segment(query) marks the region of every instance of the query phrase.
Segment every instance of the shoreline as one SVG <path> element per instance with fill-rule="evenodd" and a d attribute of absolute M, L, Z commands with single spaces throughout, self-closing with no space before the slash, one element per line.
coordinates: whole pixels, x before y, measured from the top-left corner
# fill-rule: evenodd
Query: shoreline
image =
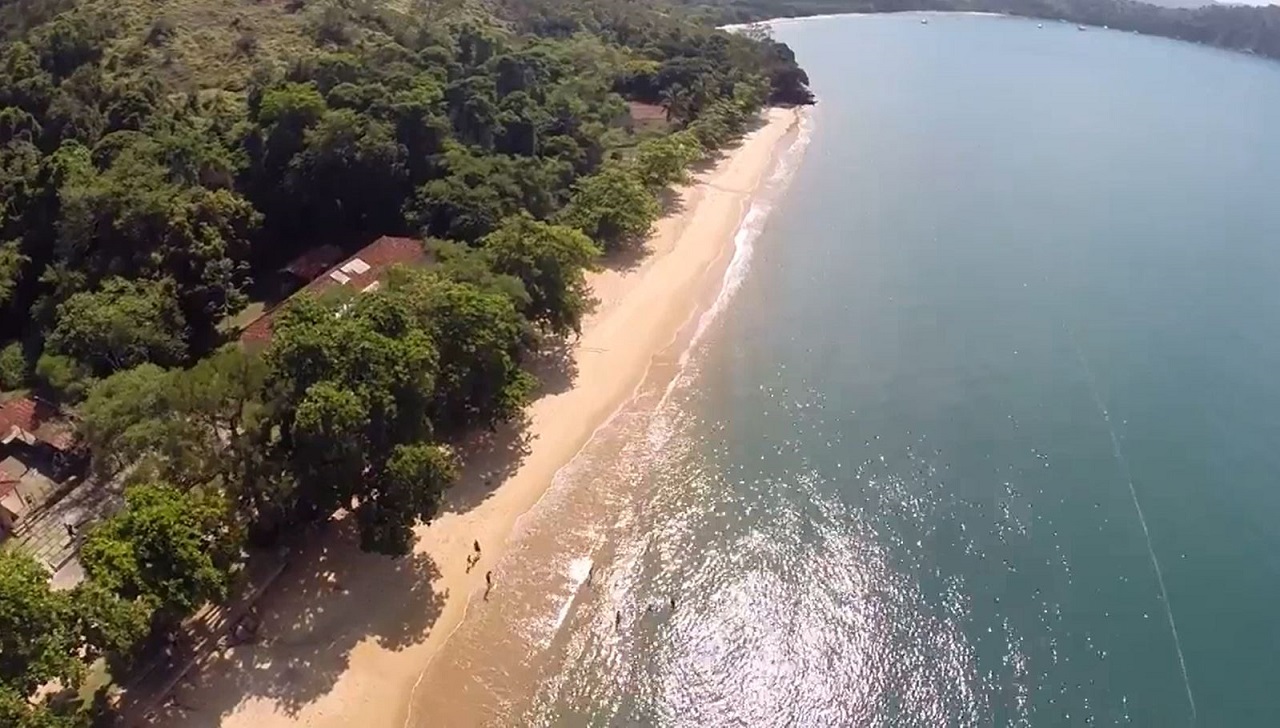
<path fill-rule="evenodd" d="M 296 559 L 319 568 L 290 570 L 262 604 L 262 642 L 231 649 L 210 661 L 174 698 L 157 722 L 166 725 L 268 728 L 413 725 L 412 699 L 433 661 L 472 609 L 484 604 L 486 572 L 494 572 L 494 599 L 502 598 L 501 560 L 514 529 L 548 492 L 554 478 L 635 395 L 659 357 L 714 304 L 738 246 L 737 236 L 752 202 L 796 136 L 804 110 L 769 108 L 762 124 L 679 191 L 676 209 L 655 224 L 643 258 L 625 269 L 605 269 L 589 274 L 589 283 L 598 303 L 572 347 L 572 372 L 546 380 L 543 393 L 527 407 L 524 426 L 502 427 L 465 466 L 460 481 L 447 495 L 441 514 L 428 526 L 418 527 L 414 555 L 395 562 L 358 552 L 348 538 L 324 538 Z M 472 570 L 463 566 L 475 540 L 483 546 L 481 562 Z"/>
<path fill-rule="evenodd" d="M 808 15 L 778 16 L 747 23 L 737 23 L 718 26 L 717 29 L 733 32 L 757 25 L 772 27 L 776 25 L 794 24 L 802 22 L 847 17 L 863 17 L 905 15 L 944 16 L 949 15 L 964 16 L 1036 19 L 1034 16 L 1019 16 L 1006 13 L 979 11 L 917 10 L 893 10 L 895 11 L 829 13 Z"/>

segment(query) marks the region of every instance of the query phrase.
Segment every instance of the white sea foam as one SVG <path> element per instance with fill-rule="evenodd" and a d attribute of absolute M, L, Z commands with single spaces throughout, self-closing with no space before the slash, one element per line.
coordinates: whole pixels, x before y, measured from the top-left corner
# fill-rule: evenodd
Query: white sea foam
<path fill-rule="evenodd" d="M 691 355 L 712 323 L 724 312 L 749 272 L 755 245 L 778 198 L 797 170 L 812 133 L 813 122 L 810 114 L 802 112 L 791 143 L 780 150 L 769 175 L 746 202 L 749 206 L 735 233 L 733 254 L 722 278 L 713 303 L 697 318 L 694 332 L 678 360 L 678 370 L 646 423 L 648 454 L 659 453 L 675 431 L 664 410 L 667 400 L 678 384 L 688 381 Z M 562 571 L 567 578 L 556 589 L 558 607 L 553 614 L 525 623 L 523 633 L 529 641 L 547 649 L 562 628 L 590 572 L 593 549 L 567 560 Z M 569 496 L 568 485 L 575 482 L 584 464 L 580 453 L 554 475 L 552 484 L 535 505 L 516 520 L 510 538 L 517 541 L 529 535 L 545 514 L 557 510 L 563 499 Z M 600 433 L 615 424 L 619 415 L 626 411 L 626 406 L 620 408 L 597 427 L 587 441 L 595 441 Z M 597 536 L 593 534 L 590 540 L 596 542 Z M 615 560 L 626 558 L 620 553 Z"/>
<path fill-rule="evenodd" d="M 666 405 L 674 391 L 688 382 L 694 374 L 690 365 L 691 359 L 709 328 L 727 308 L 749 273 L 755 250 L 755 243 L 764 230 L 769 216 L 782 193 L 790 182 L 798 168 L 811 138 L 814 124 L 812 113 L 803 112 L 799 116 L 795 137 L 780 154 L 769 177 L 761 184 L 748 202 L 749 206 L 734 235 L 734 249 L 714 301 L 699 317 L 693 334 L 679 358 L 677 373 L 668 384 L 656 408 L 647 430 L 652 453 L 660 450 L 670 438 L 673 431 Z"/>
<path fill-rule="evenodd" d="M 549 647 L 551 637 L 560 630 L 571 608 L 576 595 L 591 573 L 593 565 L 593 560 L 585 555 L 570 560 L 564 573 L 569 582 L 565 585 L 567 594 L 558 613 L 546 632 L 543 648 Z"/>
<path fill-rule="evenodd" d="M 722 314 L 748 274 L 754 253 L 755 242 L 763 231 L 768 217 L 779 197 L 796 172 L 812 134 L 814 115 L 802 112 L 797 128 L 796 137 L 780 156 L 771 175 L 760 187 L 735 234 L 733 255 L 725 271 L 717 297 L 712 304 L 700 317 L 692 337 L 680 360 L 682 371 L 710 325 Z"/>

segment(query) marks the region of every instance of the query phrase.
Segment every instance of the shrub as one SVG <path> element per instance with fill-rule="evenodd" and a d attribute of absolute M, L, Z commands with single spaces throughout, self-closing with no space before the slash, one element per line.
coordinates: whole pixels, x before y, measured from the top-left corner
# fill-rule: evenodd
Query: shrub
<path fill-rule="evenodd" d="M 13 390 L 22 387 L 27 379 L 27 365 L 22 346 L 14 341 L 0 350 L 0 390 Z"/>

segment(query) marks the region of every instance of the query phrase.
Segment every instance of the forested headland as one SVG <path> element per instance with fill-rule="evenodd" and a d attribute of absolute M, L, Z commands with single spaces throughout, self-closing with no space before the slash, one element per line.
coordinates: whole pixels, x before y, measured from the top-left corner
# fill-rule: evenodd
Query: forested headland
<path fill-rule="evenodd" d="M 533 354 L 573 335 L 592 306 L 584 272 L 641 243 L 659 214 L 661 191 L 750 127 L 764 105 L 810 103 L 807 79 L 788 48 L 765 37 L 728 34 L 680 9 L 630 0 L 467 2 L 128 0 L 14 0 L 0 11 L 0 397 L 35 396 L 59 406 L 74 422 L 92 479 L 126 483 L 124 510 L 88 531 L 80 554 L 87 579 L 71 591 L 51 591 L 44 567 L 14 549 L 0 552 L 0 725 L 31 728 L 83 726 L 91 717 L 72 696 L 90 665 L 102 657 L 118 678 L 203 604 L 227 597 L 249 552 L 345 509 L 357 525 L 362 547 L 394 556 L 411 550 L 414 526 L 433 518 L 459 466 L 451 444 L 464 433 L 517 417 L 537 384 L 524 365 Z M 243 324 L 275 301 L 270 282 L 292 258 L 327 245 L 351 252 L 384 234 L 421 239 L 430 265 L 394 269 L 374 290 L 289 299 L 262 346 L 237 342 Z"/>
<path fill-rule="evenodd" d="M 747 23 L 777 17 L 796 17 L 822 14 L 921 11 L 985 12 L 1063 21 L 1188 41 L 1280 59 L 1280 6 L 1217 5 L 1206 0 L 1202 8 L 1168 8 L 1130 0 L 709 0 L 690 0 L 689 5 L 698 7 L 713 6 L 713 10 L 704 10 L 723 23 Z"/>

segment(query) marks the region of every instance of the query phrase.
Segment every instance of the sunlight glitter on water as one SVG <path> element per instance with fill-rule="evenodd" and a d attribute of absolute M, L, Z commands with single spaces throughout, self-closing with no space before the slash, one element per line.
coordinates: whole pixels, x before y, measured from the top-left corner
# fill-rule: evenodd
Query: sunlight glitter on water
<path fill-rule="evenodd" d="M 1102 62 L 1072 55 L 1078 36 L 1041 34 L 1026 56 L 1017 21 L 954 20 L 954 34 L 929 33 L 929 52 L 920 52 L 918 26 L 885 16 L 856 22 L 870 31 L 851 43 L 848 28 L 813 29 L 813 79 L 825 89 L 812 153 L 751 254 L 739 289 L 667 395 L 657 390 L 586 451 L 525 525 L 503 573 L 503 595 L 459 633 L 451 677 L 430 683 L 443 702 L 478 705 L 461 725 L 856 725 L 860 726 L 1263 725 L 1277 712 L 1269 650 L 1278 640 L 1273 615 L 1275 540 L 1265 528 L 1278 505 L 1273 487 L 1276 337 L 1266 337 L 1279 258 L 1266 232 L 1276 228 L 1274 206 L 1262 205 L 1280 163 L 1239 170 L 1231 159 L 1274 150 L 1263 124 L 1227 111 L 1232 94 L 1184 82 L 1199 72 L 1277 108 L 1275 69 L 1197 49 L 1089 35 Z M 573 562 L 588 557 L 598 566 L 592 584 L 575 586 Z M 1188 673 L 1182 674 L 1168 616 L 1176 606 Z M 1106 116 L 1116 108 L 1148 109 L 1142 124 Z M 1185 146 L 1192 121 L 1217 144 Z M 1079 331 L 1078 352 L 1063 330 L 1064 317 Z M 1188 711 L 1187 686 L 1194 686 L 1198 718 Z M 903 59 L 886 75 L 879 57 Z M 1081 368 L 1084 357 L 1096 367 L 1096 383 Z M 1178 92 L 1143 96 L 1154 86 Z"/>
<path fill-rule="evenodd" d="M 877 724 L 873 716 L 898 713 L 898 725 L 932 725 L 962 717 L 958 725 L 975 724 L 986 711 L 971 649 L 959 625 L 966 611 L 959 597 L 938 613 L 931 612 L 914 579 L 891 565 L 891 551 L 907 547 L 897 536 L 883 546 L 884 525 L 828 495 L 833 485 L 817 470 L 760 471 L 731 483 L 720 460 L 728 450 L 713 433 L 724 432 L 723 424 L 703 421 L 689 409 L 691 394 L 680 391 L 644 425 L 632 418 L 634 438 L 615 462 L 631 473 L 645 473 L 630 486 L 647 488 L 635 504 L 637 515 L 625 532 L 617 533 L 605 595 L 582 602 L 583 613 L 567 620 L 563 653 L 548 662 L 556 676 L 542 684 L 533 710 L 522 719 L 541 726 L 581 720 L 651 720 L 669 725 Z M 884 506 L 922 526 L 940 510 L 937 489 L 880 472 L 884 456 L 872 456 L 846 474 L 882 494 Z M 812 393 L 803 401 L 776 397 L 773 415 L 822 411 L 821 397 Z M 796 432 L 817 427 L 799 417 L 791 422 Z M 932 464 L 917 462 L 912 472 L 934 474 Z M 597 486 L 610 481 L 609 473 L 592 472 Z M 1012 661 L 1021 659 L 1016 647 L 1009 648 Z"/>

